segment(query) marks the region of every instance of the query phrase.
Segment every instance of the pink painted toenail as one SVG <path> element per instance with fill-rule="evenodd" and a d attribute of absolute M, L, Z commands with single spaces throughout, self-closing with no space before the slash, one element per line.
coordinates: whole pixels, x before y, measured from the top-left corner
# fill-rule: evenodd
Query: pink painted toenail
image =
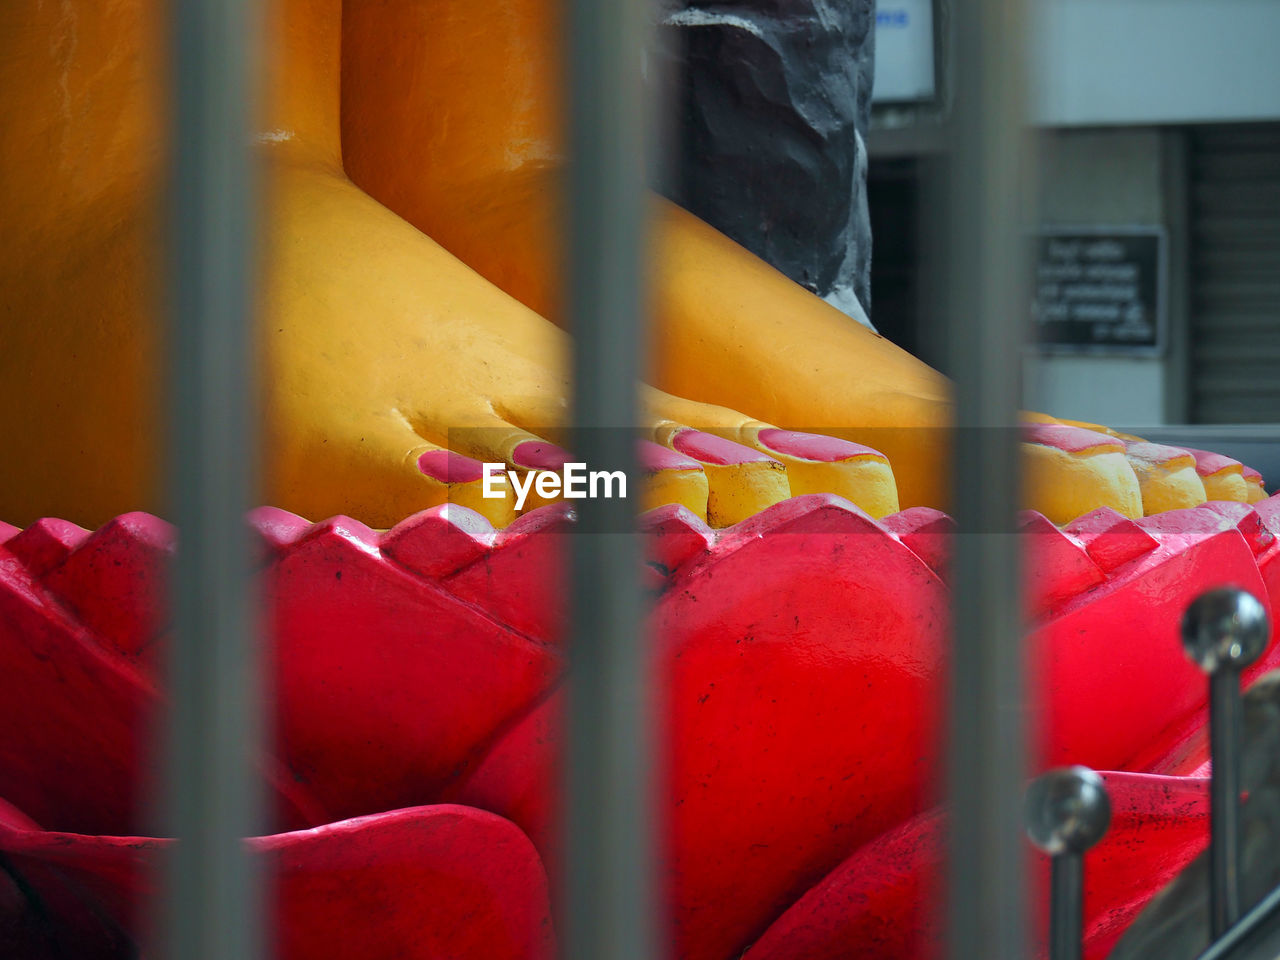
<path fill-rule="evenodd" d="M 642 439 L 637 446 L 637 455 L 638 463 L 642 471 L 649 473 L 665 470 L 701 470 L 701 466 L 698 462 L 659 444 Z"/>
<path fill-rule="evenodd" d="M 1193 459 L 1191 453 L 1185 449 L 1146 442 L 1128 442 L 1125 447 L 1128 455 L 1142 461 L 1160 464 L 1167 464 L 1183 458 Z"/>
<path fill-rule="evenodd" d="M 512 460 L 515 465 L 528 469 L 560 471 L 570 459 L 569 454 L 554 444 L 541 441 L 524 441 L 515 448 L 512 454 Z"/>
<path fill-rule="evenodd" d="M 1189 448 L 1184 448 L 1195 458 L 1197 474 L 1202 477 L 1208 477 L 1233 467 L 1240 466 L 1243 471 L 1243 466 L 1239 461 L 1213 452 Z"/>
<path fill-rule="evenodd" d="M 1090 450 L 1101 452 L 1124 452 L 1125 448 L 1123 442 L 1110 436 L 1081 428 L 1062 424 L 1023 424 L 1023 436 L 1025 441 L 1058 449 L 1070 453 L 1079 453 Z"/>
<path fill-rule="evenodd" d="M 835 462 L 868 455 L 883 457 L 878 451 L 863 445 L 838 438 L 822 435 L 769 428 L 759 431 L 757 436 L 760 441 L 776 452 L 798 458 L 822 462 Z"/>
<path fill-rule="evenodd" d="M 735 465 L 754 462 L 769 462 L 773 459 L 760 452 L 740 444 L 700 431 L 689 429 L 678 433 L 673 440 L 673 445 L 679 452 L 702 462 L 717 465 Z"/>
<path fill-rule="evenodd" d="M 447 450 L 428 450 L 418 457 L 418 467 L 423 474 L 440 482 L 453 483 L 461 483 L 479 481 L 482 477 L 482 465 L 478 461 Z"/>

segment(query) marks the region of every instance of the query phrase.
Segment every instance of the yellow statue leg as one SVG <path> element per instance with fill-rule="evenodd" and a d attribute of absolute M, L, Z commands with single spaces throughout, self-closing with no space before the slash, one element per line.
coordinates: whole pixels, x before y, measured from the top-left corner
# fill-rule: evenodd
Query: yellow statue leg
<path fill-rule="evenodd" d="M 546 317 L 562 320 L 557 294 L 558 178 L 562 154 L 556 8 L 550 0 L 518 0 L 503 5 L 501 17 L 475 0 L 348 0 L 344 15 L 343 90 L 344 161 L 353 180 L 508 292 Z M 676 395 L 741 410 L 759 420 L 862 442 L 883 452 L 891 462 L 901 505 L 946 506 L 950 389 L 945 379 L 883 338 L 857 325 L 700 221 L 666 201 L 655 200 L 655 384 Z M 1143 511 L 1138 475 L 1124 455 L 1103 457 L 1093 448 L 1044 431 L 1028 447 L 1029 505 L 1054 515 L 1106 505 L 1134 517 Z M 1151 504 L 1164 503 L 1165 476 L 1146 471 Z M 741 434 L 711 421 L 698 424 L 736 440 Z"/>
<path fill-rule="evenodd" d="M 5 465 L 0 471 L 0 505 L 13 522 L 27 523 L 48 512 L 95 525 L 123 508 L 155 506 L 158 500 L 156 438 L 163 426 L 157 380 L 159 343 L 151 319 L 158 296 L 159 215 L 154 187 L 161 165 L 159 58 L 159 23 L 138 5 L 25 3 L 0 5 L 0 161 L 5 171 L 0 187 L 0 293 L 4 310 L 0 325 L 0 439 Z"/>
<path fill-rule="evenodd" d="M 263 442 L 266 501 L 314 517 L 343 512 L 383 526 L 448 497 L 480 507 L 500 524 L 513 515 L 509 500 L 480 504 L 475 476 L 451 476 L 443 452 L 535 472 L 565 415 L 567 340 L 562 332 L 491 284 L 414 227 L 355 187 L 342 171 L 338 133 L 339 3 L 333 0 L 291 0 L 273 10 L 266 101 L 258 138 L 266 172 L 260 337 L 266 412 Z M 161 407 L 156 302 L 162 267 L 158 214 L 164 138 L 156 13 L 149 3 L 38 5 L 31 1 L 8 8 L 0 54 L 6 94 L 5 152 L 14 178 L 2 201 L 6 233 L 5 287 L 11 310 L 31 322 L 3 328 L 0 400 L 9 412 L 0 439 L 22 470 L 5 471 L 0 492 L 6 517 L 23 523 L 52 512 L 92 525 L 126 509 L 163 509 L 157 481 Z M 784 466 L 794 466 L 799 489 L 839 489 L 880 516 L 898 507 L 887 461 L 854 447 L 805 454 L 802 443 L 744 415 L 648 390 L 645 403 L 651 437 L 684 452 L 683 467 L 655 469 L 645 502 L 664 497 L 688 504 L 718 523 L 730 523 L 792 494 Z M 744 444 L 713 449 L 687 423 L 714 428 Z"/>
<path fill-rule="evenodd" d="M 546 466 L 527 457 L 557 437 L 565 413 L 567 338 L 542 317 L 557 318 L 555 193 L 559 145 L 552 9 L 545 0 L 513 1 L 496 20 L 482 4 L 456 0 L 282 0 L 272 8 L 260 142 L 267 174 L 260 338 L 266 399 L 264 500 L 314 517 L 342 511 L 382 526 L 446 498 L 475 503 L 478 482 L 434 475 L 441 451 L 533 472 Z M 91 525 L 127 508 L 159 509 L 159 340 L 155 312 L 163 263 L 158 199 L 165 138 L 156 0 L 52 5 L 23 0 L 0 13 L 0 153 L 6 165 L 2 279 L 13 321 L 0 326 L 0 401 L 7 411 L 0 442 L 17 469 L 0 475 L 0 500 L 10 521 L 58 513 Z M 840 492 L 878 517 L 910 504 L 945 504 L 948 385 L 938 374 L 823 303 L 682 210 L 656 200 L 657 385 L 644 394 L 648 434 L 686 459 L 654 469 L 644 502 L 681 501 L 725 525 L 796 492 Z M 1129 514 L 1197 498 L 1185 470 L 1048 433 L 1034 439 L 1032 504 L 1056 517 L 1106 504 Z M 1238 472 L 1197 461 L 1198 480 L 1214 496 L 1245 500 L 1261 490 Z M 501 524 L 515 509 L 505 499 L 480 506 Z M 871 449 L 788 431 L 821 432 Z M 719 446 L 690 426 L 741 445 Z"/>

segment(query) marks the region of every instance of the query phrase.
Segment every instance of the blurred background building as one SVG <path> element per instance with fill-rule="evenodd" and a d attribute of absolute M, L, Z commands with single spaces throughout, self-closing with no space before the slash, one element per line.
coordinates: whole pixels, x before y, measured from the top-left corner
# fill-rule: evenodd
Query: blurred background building
<path fill-rule="evenodd" d="M 1036 0 L 1033 42 L 1027 48 L 1034 122 L 1039 133 L 1039 222 L 1029 226 L 1036 242 L 1037 344 L 1026 355 L 1026 404 L 1056 415 L 1129 427 L 1280 423 L 1280 4 L 1269 0 Z M 930 257 L 938 199 L 930 195 L 930 172 L 946 161 L 951 70 L 948 58 L 950 0 L 880 0 L 877 11 L 874 102 L 867 144 L 872 237 L 871 319 L 879 331 L 937 366 L 944 363 L 940 325 L 929 309 Z M 1271 431 L 1236 427 L 1233 436 L 1246 446 Z M 1219 447 L 1229 432 L 1214 428 Z"/>

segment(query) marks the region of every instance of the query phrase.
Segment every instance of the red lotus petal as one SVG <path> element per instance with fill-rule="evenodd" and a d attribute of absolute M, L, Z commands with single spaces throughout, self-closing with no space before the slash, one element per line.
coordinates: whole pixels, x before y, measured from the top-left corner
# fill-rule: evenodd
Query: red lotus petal
<path fill-rule="evenodd" d="M 1107 573 L 1158 548 L 1159 542 L 1134 521 L 1107 507 L 1101 507 L 1072 521 L 1063 529 L 1084 545 L 1087 553 Z"/>
<path fill-rule="evenodd" d="M 444 585 L 450 593 L 489 612 L 498 621 L 526 635 L 555 643 L 561 639 L 567 593 L 565 536 L 571 529 L 572 508 L 570 503 L 562 502 L 531 511 L 499 533 L 491 549 L 481 562 L 475 562 L 449 577 Z"/>
<path fill-rule="evenodd" d="M 518 825 L 534 841 L 553 877 L 557 874 L 560 835 L 557 830 L 561 779 L 557 761 L 564 706 L 562 690 L 558 690 L 511 727 L 466 777 L 444 790 L 441 800 L 464 804 L 496 812 Z"/>
<path fill-rule="evenodd" d="M 908 547 L 945 580 L 947 576 L 952 540 L 956 527 L 955 521 L 943 512 L 928 507 L 913 507 L 882 519 L 880 523 L 892 532 Z"/>
<path fill-rule="evenodd" d="M 492 550 L 443 582 L 415 574 L 381 553 L 376 536 L 342 517 L 317 526 L 283 551 L 266 573 L 265 594 L 272 615 L 280 755 L 335 816 L 348 816 L 436 801 L 441 788 L 463 769 L 477 749 L 544 695 L 561 671 L 561 658 L 545 640 L 521 634 L 501 618 L 479 606 L 485 595 L 464 598 L 455 584 L 476 568 L 493 569 L 516 561 L 502 558 L 509 546 L 499 539 Z M 427 545 L 396 538 L 396 554 L 422 554 Z M 446 526 L 419 527 L 418 534 L 453 538 Z"/>
<path fill-rule="evenodd" d="M 160 698 L 139 665 L 121 653 L 114 642 L 97 638 L 62 605 L 61 598 L 47 587 L 61 567 L 55 567 L 43 584 L 14 556 L 0 551 L 0 791 L 43 824 L 84 833 L 116 833 L 139 829 L 144 810 L 141 802 L 151 785 L 147 771 L 153 719 L 158 715 Z M 268 756 L 260 764 L 273 794 L 277 822 L 290 827 L 309 825 L 323 816 L 314 798 Z M 116 622 L 129 620 L 127 611 Z"/>
<path fill-rule="evenodd" d="M 665 874 L 678 956 L 721 959 L 745 949 L 773 918 L 853 848 L 932 802 L 947 611 L 944 586 L 933 571 L 886 529 L 838 497 L 812 496 L 790 499 L 733 528 L 703 561 L 685 570 L 660 601 L 654 617 L 665 761 L 663 787 L 669 817 Z"/>
<path fill-rule="evenodd" d="M 1109 580 L 1061 606 L 1055 616 L 1037 628 L 1029 639 L 1033 662 L 1033 694 L 1042 711 L 1040 757 L 1045 766 L 1078 763 L 1100 769 L 1145 769 L 1183 736 L 1188 725 L 1201 727 L 1207 695 L 1206 678 L 1181 650 L 1179 624 L 1183 612 L 1197 595 L 1216 586 L 1237 585 L 1268 601 L 1253 550 L 1235 526 L 1201 507 L 1176 513 L 1189 515 L 1178 519 L 1166 514 L 1140 523 L 1160 544 L 1155 550 L 1111 572 Z"/>
<path fill-rule="evenodd" d="M 461 960 L 544 960 L 554 953 L 546 875 L 531 843 L 515 826 L 493 814 L 465 807 L 442 805 L 400 810 L 247 841 L 258 856 L 273 895 L 275 954 L 281 960 L 346 960 L 356 953 L 363 960 L 435 960 L 444 956 Z M 138 838 L 84 836 L 25 830 L 0 824 L 0 849 L 48 908 L 58 910 L 58 932 L 79 956 L 112 943 L 111 924 L 95 923 L 82 907 L 87 898 L 121 929 L 136 938 L 156 886 L 159 853 L 170 842 Z"/>
<path fill-rule="evenodd" d="M 132 513 L 114 518 L 78 545 L 42 577 L 45 584 L 99 641 L 133 660 L 149 658 L 151 647 L 168 620 L 167 574 L 174 547 L 174 530 L 168 523 L 148 514 Z"/>
<path fill-rule="evenodd" d="M 944 612 L 934 614 L 933 631 L 915 651 L 902 620 L 923 614 L 922 599 L 929 595 L 882 530 L 831 499 L 798 497 L 722 533 L 715 547 L 672 577 L 656 616 L 667 685 L 668 811 L 672 811 L 672 898 L 681 949 L 689 956 L 720 956 L 740 945 L 716 941 L 735 919 L 745 926 L 788 903 L 787 878 L 803 890 L 804 864 L 838 857 L 855 846 L 867 821 L 889 826 L 909 816 L 924 795 L 927 776 L 901 768 L 905 757 L 928 766 L 935 721 L 920 722 L 935 701 Z M 1037 685 L 1047 716 L 1040 763 L 1074 762 L 1145 769 L 1160 761 L 1186 771 L 1204 760 L 1196 734 L 1204 726 L 1205 678 L 1182 654 L 1177 627 L 1183 606 L 1208 587 L 1231 581 L 1267 597 L 1259 565 L 1280 575 L 1279 551 L 1256 557 L 1237 520 L 1204 511 L 1197 516 L 1118 529 L 1103 518 L 1082 527 L 1082 538 L 1041 530 L 1055 548 L 1033 552 L 1031 569 L 1052 613 L 1031 637 L 1039 669 Z M 552 836 L 556 699 L 514 727 L 451 795 L 510 815 L 543 844 Z M 870 814 L 850 830 L 838 807 L 850 771 Z M 896 698 L 890 708 L 856 696 L 871 682 Z M 813 656 L 806 622 L 819 624 L 824 643 Z M 1280 661 L 1280 650 L 1273 646 L 1249 677 Z M 862 589 L 873 589 L 891 611 L 863 601 Z M 901 527 L 915 531 L 908 521 L 887 517 L 884 528 Z M 843 704 L 823 699 L 840 690 Z M 929 664 L 919 677 L 902 674 Z M 860 669 L 856 681 L 839 676 Z"/>
<path fill-rule="evenodd" d="M 530 622 L 551 608 L 548 591 L 534 589 L 551 564 L 534 561 L 552 545 L 546 511 L 503 536 L 477 540 L 461 510 L 391 530 L 384 555 L 377 534 L 345 517 L 309 526 L 280 511 L 255 512 L 268 562 L 263 593 L 273 624 L 279 744 L 288 769 L 266 762 L 289 827 L 434 800 L 441 786 L 455 777 L 478 747 L 547 692 L 561 669 L 560 657 L 543 638 L 526 637 L 476 606 L 486 598 L 469 571 L 478 568 L 499 578 L 493 595 L 527 611 Z M 152 651 L 161 619 L 163 569 L 172 548 L 170 528 L 154 518 L 131 513 L 89 535 L 64 537 L 46 521 L 12 537 L 0 560 L 0 788 L 51 826 L 89 833 L 117 833 L 137 828 L 138 798 L 145 791 L 156 697 Z M 411 568 L 428 552 L 451 549 L 460 563 L 450 587 Z M 534 579 L 499 576 L 522 565 L 535 571 Z M 526 584 L 532 600 L 513 589 Z"/>
<path fill-rule="evenodd" d="M 838 497 L 797 497 L 716 535 L 673 514 L 653 521 L 658 565 L 648 568 L 662 595 L 654 617 L 667 745 L 663 777 L 667 875 L 679 949 L 691 957 L 721 958 L 743 948 L 852 851 L 928 805 L 934 769 L 947 600 L 936 570 L 945 560 L 945 517 L 898 515 L 879 525 Z M 270 517 L 268 595 L 275 605 L 282 739 L 292 771 L 345 814 L 448 796 L 508 814 L 550 851 L 556 729 L 557 637 L 562 508 L 538 510 L 501 535 L 463 531 L 439 515 L 380 535 L 342 518 L 309 528 Z M 1280 596 L 1280 499 L 1249 506 L 1214 505 L 1119 525 L 1103 517 L 1081 519 L 1066 532 L 1041 530 L 1053 548 L 1032 554 L 1042 620 L 1031 640 L 1046 717 L 1041 760 L 1114 768 L 1188 770 L 1200 761 L 1206 681 L 1181 653 L 1176 626 L 1184 604 L 1207 587 L 1233 582 L 1275 602 Z M 56 717 L 40 762 L 30 750 L 12 779 L 42 780 L 50 756 L 68 756 L 91 773 L 85 783 L 130 784 L 137 760 L 113 771 L 95 751 L 94 717 L 106 715 L 112 743 L 133 736 L 109 717 L 129 714 L 132 693 L 110 704 L 44 681 L 11 710 L 0 706 L 0 741 L 26 737 L 22 722 L 47 701 Z M 72 664 L 107 653 L 7 549 L 0 549 L 0 596 L 34 632 L 51 629 Z M 56 772 L 47 793 L 28 785 L 41 803 L 76 787 Z M 117 672 L 145 685 L 112 654 L 105 687 Z M 23 648 L 0 627 L 0 650 Z M 1274 647 L 1251 674 L 1277 661 Z M 16 685 L 39 673 L 17 671 Z"/>
<path fill-rule="evenodd" d="M 1034 620 L 1056 610 L 1068 601 L 1105 582 L 1106 575 L 1089 555 L 1083 544 L 1039 513 L 1029 512 L 1023 517 L 1022 527 L 1024 551 L 1024 585 L 1028 613 Z"/>
<path fill-rule="evenodd" d="M 666 749 L 663 795 L 668 820 L 664 877 L 675 923 L 675 954 L 687 958 L 723 958 L 739 952 L 780 912 L 852 848 L 931 802 L 945 623 L 945 591 L 936 574 L 895 536 L 847 502 L 828 495 L 788 500 L 721 534 L 716 545 L 674 575 L 653 616 Z M 559 699 L 554 697 L 502 738 L 455 795 L 464 802 L 484 804 L 515 820 L 546 844 L 552 836 Z"/>
<path fill-rule="evenodd" d="M 64 560 L 72 550 L 77 549 L 90 535 L 88 531 L 71 522 L 53 518 L 44 518 L 24 530 L 18 531 L 3 544 L 13 555 L 18 557 L 32 574 L 39 577 Z"/>
<path fill-rule="evenodd" d="M 867 960 L 921 960 L 941 955 L 942 917 L 940 912 L 946 824 L 943 815 L 936 809 L 910 820 L 854 853 L 779 918 L 746 954 L 744 960 L 839 960 L 854 955 Z M 1103 840 L 1086 855 L 1085 937 L 1087 958 L 1100 960 L 1150 898 L 1205 847 L 1208 837 L 1208 779 L 1114 773 L 1104 773 L 1113 811 L 1111 826 Z M 1043 943 L 1047 858 L 1038 854 L 1032 907 L 1040 917 L 1040 939 Z"/>

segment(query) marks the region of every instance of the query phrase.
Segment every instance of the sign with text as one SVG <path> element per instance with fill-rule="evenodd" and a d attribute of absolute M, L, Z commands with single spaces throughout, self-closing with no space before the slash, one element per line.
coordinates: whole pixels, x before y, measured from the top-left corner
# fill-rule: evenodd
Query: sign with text
<path fill-rule="evenodd" d="M 1164 233 L 1157 227 L 1043 229 L 1036 238 L 1033 295 L 1033 338 L 1041 349 L 1053 352 L 1124 353 L 1154 353 L 1163 348 L 1165 268 Z"/>
<path fill-rule="evenodd" d="M 879 0 L 876 11 L 873 101 L 880 104 L 909 102 L 933 99 L 936 93 L 934 68 L 935 58 L 933 19 L 933 0 Z"/>

